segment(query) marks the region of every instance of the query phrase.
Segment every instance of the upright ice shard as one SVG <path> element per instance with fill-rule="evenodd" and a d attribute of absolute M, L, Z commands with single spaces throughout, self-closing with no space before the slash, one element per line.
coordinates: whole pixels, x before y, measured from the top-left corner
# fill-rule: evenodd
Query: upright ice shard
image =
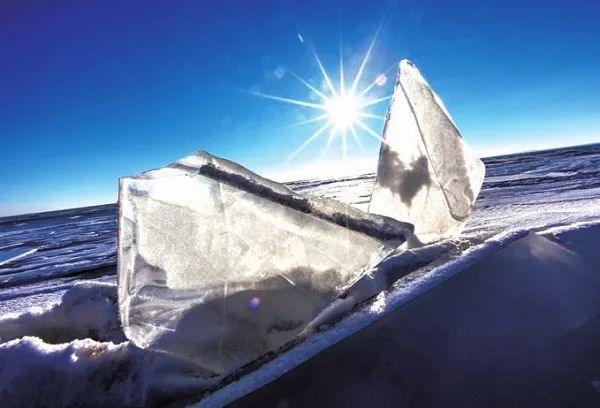
<path fill-rule="evenodd" d="M 368 211 L 415 224 L 414 244 L 427 243 L 457 236 L 461 231 L 482 185 L 485 172 L 485 165 L 467 146 L 441 100 L 434 92 L 412 62 L 404 60 L 400 63 L 398 77 L 384 128 L 384 141 L 381 146 L 376 180 Z"/>
<path fill-rule="evenodd" d="M 296 336 L 325 307 L 362 275 L 363 269 L 403 242 L 412 231 L 412 226 L 383 216 L 368 214 L 333 200 L 296 194 L 285 186 L 260 177 L 234 163 L 200 152 L 167 167 L 120 180 L 119 205 L 119 297 L 121 318 L 126 335 L 138 346 L 164 350 L 190 359 L 205 368 L 208 376 L 226 373 L 269 351 L 277 349 Z"/>

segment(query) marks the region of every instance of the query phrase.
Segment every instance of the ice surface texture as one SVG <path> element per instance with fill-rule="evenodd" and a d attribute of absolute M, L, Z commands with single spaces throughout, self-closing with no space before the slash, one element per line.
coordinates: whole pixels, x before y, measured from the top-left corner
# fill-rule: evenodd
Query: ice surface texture
<path fill-rule="evenodd" d="M 369 212 L 389 216 L 415 225 L 415 238 L 423 244 L 458 235 L 462 229 L 482 185 L 485 172 L 484 163 L 470 151 L 439 97 L 435 94 L 418 70 L 410 61 L 404 60 L 400 63 L 398 78 L 386 121 L 378 165 L 376 182 L 369 207 Z"/>
<path fill-rule="evenodd" d="M 383 216 L 368 214 L 333 200 L 299 195 L 282 185 L 262 178 L 234 163 L 200 152 L 164 168 L 120 180 L 119 255 L 118 260 L 120 313 L 125 333 L 136 345 L 168 351 L 190 359 L 206 369 L 207 375 L 220 374 L 234 369 L 269 351 L 279 348 L 297 335 L 325 307 L 361 275 L 364 269 L 403 242 L 412 232 L 412 226 Z"/>

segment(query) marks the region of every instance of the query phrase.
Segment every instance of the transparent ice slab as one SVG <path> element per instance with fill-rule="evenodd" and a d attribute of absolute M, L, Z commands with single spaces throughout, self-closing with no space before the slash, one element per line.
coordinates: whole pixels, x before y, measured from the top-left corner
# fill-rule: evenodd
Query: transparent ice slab
<path fill-rule="evenodd" d="M 412 231 L 412 226 L 386 217 L 368 214 L 333 200 L 299 195 L 282 185 L 260 177 L 234 163 L 200 152 L 167 167 L 120 180 L 119 261 L 118 265 L 120 313 L 125 333 L 136 345 L 167 351 L 191 359 L 206 370 L 207 375 L 217 375 L 231 371 L 269 351 L 275 350 L 294 338 L 322 310 L 362 274 L 365 268 L 405 241 Z"/>
<path fill-rule="evenodd" d="M 384 141 L 381 146 L 376 180 L 368 211 L 414 224 L 416 232 L 411 240 L 414 244 L 427 243 L 457 236 L 461 231 L 479 193 L 485 173 L 485 165 L 468 147 L 439 97 L 434 92 L 413 63 L 404 59 L 400 64 L 398 76 L 384 129 Z"/>

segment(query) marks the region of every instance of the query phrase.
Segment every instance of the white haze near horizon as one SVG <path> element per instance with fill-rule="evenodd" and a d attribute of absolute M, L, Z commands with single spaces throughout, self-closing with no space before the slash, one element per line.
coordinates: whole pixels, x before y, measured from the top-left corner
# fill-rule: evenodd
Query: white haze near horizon
<path fill-rule="evenodd" d="M 317 159 L 300 164 L 290 165 L 284 162 L 258 169 L 250 169 L 260 175 L 278 182 L 289 182 L 298 180 L 319 179 L 329 179 L 341 177 L 358 175 L 375 172 L 378 158 L 378 152 L 370 155 L 337 160 L 333 159 Z M 560 137 L 539 138 L 523 142 L 515 142 L 513 138 L 506 143 L 479 141 L 469 141 L 469 145 L 482 158 L 511 154 L 538 151 L 589 144 L 600 143 L 600 132 L 580 135 L 564 135 Z M 117 184 L 115 180 L 115 193 L 99 196 L 62 197 L 53 199 L 41 198 L 35 203 L 8 205 L 0 202 L 0 217 L 73 208 L 115 203 L 117 195 Z M 173 158 L 168 162 L 173 162 L 179 158 Z"/>

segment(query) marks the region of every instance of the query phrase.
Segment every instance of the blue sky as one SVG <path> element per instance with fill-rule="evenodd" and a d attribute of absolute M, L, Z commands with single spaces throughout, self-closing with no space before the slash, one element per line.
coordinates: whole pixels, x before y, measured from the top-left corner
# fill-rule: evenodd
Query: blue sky
<path fill-rule="evenodd" d="M 248 90 L 307 100 L 315 96 L 289 73 L 294 71 L 319 89 L 322 81 L 308 45 L 312 43 L 328 72 L 337 73 L 340 44 L 348 78 L 353 76 L 379 24 L 381 29 L 362 81 L 363 87 L 402 58 L 412 59 L 444 101 L 467 141 L 483 155 L 600 141 L 600 6 L 594 1 L 570 1 L 561 6 L 545 1 L 451 2 L 417 1 L 110 1 L 9 1 L 0 3 L 0 215 L 115 201 L 118 177 L 161 166 L 201 148 L 269 175 L 302 174 L 302 168 L 322 169 L 314 162 L 333 163 L 341 157 L 338 139 L 323 156 L 324 140 L 317 140 L 290 161 L 284 161 L 319 125 L 288 126 L 315 113 L 310 109 L 255 97 Z M 376 160 L 378 141 L 362 133 L 364 149 L 349 143 L 349 164 Z M 394 70 L 390 70 L 386 84 L 374 88 L 373 97 L 392 93 Z M 374 114 L 385 115 L 385 102 L 374 106 Z M 369 125 L 379 133 L 383 123 L 374 118 Z"/>

